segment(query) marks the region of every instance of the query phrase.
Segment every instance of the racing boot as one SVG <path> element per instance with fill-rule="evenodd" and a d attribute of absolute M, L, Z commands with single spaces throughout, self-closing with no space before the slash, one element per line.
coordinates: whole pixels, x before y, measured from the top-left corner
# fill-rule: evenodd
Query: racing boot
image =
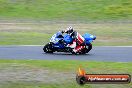
<path fill-rule="evenodd" d="M 68 44 L 67 47 L 69 47 L 73 49 L 76 47 L 76 41 L 72 41 L 74 42 L 72 44 Z"/>

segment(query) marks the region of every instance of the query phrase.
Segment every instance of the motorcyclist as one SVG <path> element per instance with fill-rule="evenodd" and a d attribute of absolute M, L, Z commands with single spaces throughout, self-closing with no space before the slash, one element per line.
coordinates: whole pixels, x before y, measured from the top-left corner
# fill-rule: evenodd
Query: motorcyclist
<path fill-rule="evenodd" d="M 67 45 L 67 47 L 68 47 L 72 48 L 74 53 L 78 52 L 84 48 L 85 47 L 81 45 L 84 43 L 84 38 L 77 32 L 73 29 L 74 28 L 70 26 L 70 28 L 69 26 L 66 30 L 62 31 L 62 33 L 66 33 L 70 35 L 73 39 L 73 42 L 72 43 Z"/>

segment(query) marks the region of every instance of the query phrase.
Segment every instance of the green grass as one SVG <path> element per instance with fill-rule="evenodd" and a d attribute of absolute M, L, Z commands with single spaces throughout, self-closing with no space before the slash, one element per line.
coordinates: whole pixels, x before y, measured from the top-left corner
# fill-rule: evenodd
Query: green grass
<path fill-rule="evenodd" d="M 91 62 L 93 61 L 74 60 L 6 60 L 2 59 L 4 60 L 0 60 L 0 63 L 12 63 L 25 64 L 33 66 L 42 67 L 42 68 L 45 67 L 50 69 L 54 69 L 62 71 L 76 71 L 80 65 L 81 66 L 84 68 L 87 68 L 88 70 L 93 69 L 99 69 L 96 71 L 97 70 L 93 71 L 98 73 L 99 70 L 101 70 L 107 73 L 109 71 L 105 71 L 108 70 L 112 69 L 114 70 L 110 73 L 113 73 L 113 71 L 117 71 L 117 72 L 119 71 L 131 73 L 132 71 L 132 67 L 131 69 L 132 63 L 132 62 L 124 62 L 126 63 L 120 62 L 97 62 L 95 61 Z"/>
<path fill-rule="evenodd" d="M 85 21 L 102 20 L 131 20 L 132 18 L 132 1 L 130 0 L 92 0 L 49 0 L 51 1 L 47 0 L 0 0 L 0 17 L 3 18 L 19 18 L 32 19 L 51 20 L 77 20 L 81 21 L 81 20 Z"/>
<path fill-rule="evenodd" d="M 79 66 L 83 67 L 86 71 L 88 73 L 96 73 L 103 74 L 120 73 L 118 74 L 126 73 L 132 75 L 132 70 L 131 65 L 132 67 L 132 62 L 127 62 L 123 63 L 119 62 L 104 62 L 88 61 L 70 60 L 37 60 L 8 60 L 2 59 L 4 60 L 0 60 L 0 69 L 7 69 L 12 64 L 17 64 L 21 66 L 27 66 L 31 68 L 31 67 L 37 69 L 41 69 L 45 68 L 51 70 L 55 70 L 59 72 L 68 72 L 70 74 L 72 72 L 76 73 L 78 69 Z M 45 83 L 29 81 L 12 81 L 4 83 L 0 85 L 0 88 L 33 88 L 79 88 L 83 87 L 77 84 L 76 84 L 75 80 L 69 80 L 71 81 L 66 80 L 65 82 L 59 83 Z M 131 88 L 132 86 L 131 82 L 130 84 L 111 84 L 107 85 L 107 84 L 102 85 L 98 84 L 92 84 L 84 85 L 83 88 L 107 88 L 105 87 L 114 88 Z M 1 68 L 1 67 L 4 64 L 8 66 L 6 66 Z"/>
<path fill-rule="evenodd" d="M 53 24 L 48 23 L 50 24 L 39 23 L 41 24 L 29 23 L 31 24 L 21 23 L 18 24 L 16 23 L 11 24 L 13 25 L 9 24 L 1 24 L 0 27 L 0 45 L 42 45 L 48 43 L 53 34 L 60 30 L 62 30 L 66 28 L 66 27 L 71 24 L 63 24 L 59 23 Z M 132 44 L 132 35 L 131 24 L 127 23 L 128 24 L 118 23 L 99 23 L 101 24 L 95 23 L 91 23 L 87 24 L 81 23 L 75 23 L 77 24 L 72 24 L 75 30 L 82 34 L 87 33 L 87 32 L 91 34 L 96 35 L 97 39 L 93 42 L 93 45 L 100 46 L 131 46 Z"/>
<path fill-rule="evenodd" d="M 0 45 L 41 45 L 46 43 L 49 42 L 49 38 L 57 31 L 61 29 L 65 29 L 66 26 L 73 25 L 73 27 L 81 33 L 83 33 L 88 32 L 97 36 L 97 39 L 93 45 L 100 46 L 131 46 L 132 44 L 132 33 L 131 29 L 132 11 L 132 1 L 130 0 L 77 0 L 0 0 L 0 15 L 1 23 L 3 23 L 2 19 L 8 23 L 9 22 L 13 23 L 14 22 L 16 24 L 6 24 L 0 24 Z M 48 21 L 48 24 L 43 24 L 39 23 L 35 24 L 17 24 L 17 21 L 24 22 L 27 20 L 30 22 Z M 72 24 L 69 22 L 71 22 L 75 23 L 76 24 Z M 74 22 L 79 22 L 81 23 L 76 23 Z M 15 22 L 12 20 L 16 20 Z M 60 23 L 63 22 L 64 20 L 64 23 Z M 107 22 L 108 20 L 108 23 L 104 23 Z M 58 23 L 55 22 L 60 22 Z"/>
<path fill-rule="evenodd" d="M 81 87 L 86 88 L 94 88 L 89 85 L 87 85 L 81 86 L 75 83 L 75 82 L 71 84 L 72 83 L 55 84 L 46 84 L 42 83 L 44 84 L 39 83 L 37 84 L 33 82 L 32 83 L 28 82 L 19 82 L 15 83 L 7 83 L 6 85 L 2 86 L 0 84 L 0 88 L 83 88 Z M 111 88 L 112 88 L 112 87 L 111 86 Z"/>
<path fill-rule="evenodd" d="M 3 45 L 33 45 L 31 44 L 38 45 L 36 44 L 42 45 L 46 43 L 47 42 L 48 44 L 50 37 L 53 35 L 50 34 L 49 36 L 49 34 L 32 32 L 28 33 L 24 32 L 13 32 L 15 33 L 7 32 L 3 32 L 1 33 L 0 34 L 0 41 L 1 39 L 0 44 Z"/>

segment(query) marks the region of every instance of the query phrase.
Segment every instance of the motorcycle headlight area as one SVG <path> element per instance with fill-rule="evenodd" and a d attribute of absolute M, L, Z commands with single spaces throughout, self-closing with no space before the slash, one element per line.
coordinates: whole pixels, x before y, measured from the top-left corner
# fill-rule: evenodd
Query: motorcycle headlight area
<path fill-rule="evenodd" d="M 51 42 L 55 43 L 59 42 L 59 39 L 55 38 L 51 38 L 50 41 Z"/>

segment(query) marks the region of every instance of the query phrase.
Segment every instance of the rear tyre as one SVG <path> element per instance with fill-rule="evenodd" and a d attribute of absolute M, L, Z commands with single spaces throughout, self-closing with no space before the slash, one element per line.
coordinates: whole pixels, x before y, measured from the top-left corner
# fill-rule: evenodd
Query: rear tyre
<path fill-rule="evenodd" d="M 88 47 L 86 51 L 87 54 L 92 48 L 92 44 L 91 44 L 89 45 L 88 46 Z"/>
<path fill-rule="evenodd" d="M 45 45 L 43 49 L 44 52 L 47 53 L 53 53 L 54 52 L 53 47 L 51 43 L 49 43 Z"/>
<path fill-rule="evenodd" d="M 81 54 L 85 54 L 89 52 L 92 48 L 92 44 L 91 44 L 87 46 L 81 51 L 80 55 Z"/>
<path fill-rule="evenodd" d="M 79 53 L 71 52 L 73 55 L 77 55 Z"/>

